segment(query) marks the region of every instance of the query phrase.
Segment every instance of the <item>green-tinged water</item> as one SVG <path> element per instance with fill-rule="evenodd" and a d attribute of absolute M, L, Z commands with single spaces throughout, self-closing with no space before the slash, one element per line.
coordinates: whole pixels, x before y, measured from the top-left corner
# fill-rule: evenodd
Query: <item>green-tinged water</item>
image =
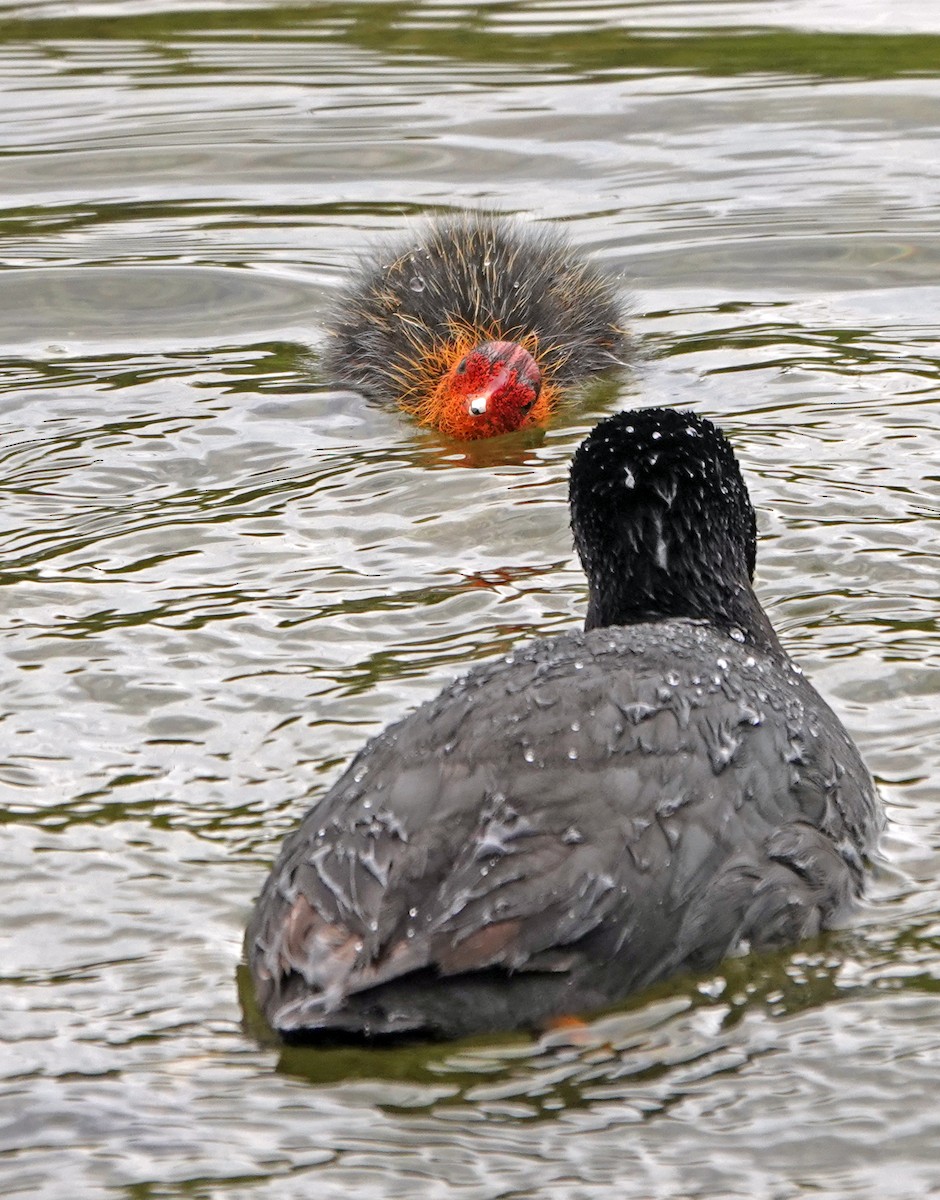
<path fill-rule="evenodd" d="M 0 732 L 0 1197 L 359 1200 L 639 1200 L 729 1197 L 900 1200 L 940 1193 L 940 710 L 937 542 L 940 362 L 940 15 L 933 0 L 625 3 L 158 5 L 121 0 L 0 6 L 0 540 Z M 712 977 L 678 980 L 634 999 L 581 1034 L 375 1051 L 278 1050 L 242 1011 L 237 974 L 243 923 L 281 839 L 364 739 L 470 664 L 579 622 L 586 590 L 572 556 L 564 499 L 570 452 L 600 413 L 651 402 L 687 406 L 720 420 L 735 442 L 760 515 L 759 591 L 784 640 L 844 718 L 882 784 L 891 822 L 871 903 L 857 927 L 779 956 L 736 960 Z M 325 391 L 316 366 L 328 304 L 373 236 L 403 229 L 414 215 L 480 205 L 559 223 L 630 290 L 641 359 L 630 377 L 581 397 L 545 433 L 460 448 L 345 393 Z"/>

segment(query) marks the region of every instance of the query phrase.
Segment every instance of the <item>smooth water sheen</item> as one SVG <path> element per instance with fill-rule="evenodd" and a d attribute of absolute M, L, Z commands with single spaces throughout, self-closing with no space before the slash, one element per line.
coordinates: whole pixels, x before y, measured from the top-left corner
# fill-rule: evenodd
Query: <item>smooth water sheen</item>
<path fill-rule="evenodd" d="M 902 1199 L 940 1193 L 940 868 L 937 508 L 940 495 L 940 235 L 937 224 L 940 17 L 935 0 L 622 3 L 177 3 L 79 1 L 0 8 L 2 286 L 0 290 L 3 718 L 0 902 L 0 1195 L 38 1200 L 91 1197 L 635 1200 L 730 1197 Z M 759 591 L 785 641 L 845 719 L 882 784 L 891 822 L 872 904 L 857 927 L 778 956 L 735 960 L 713 976 L 672 981 L 572 1035 L 378 1051 L 278 1050 L 243 1016 L 236 979 L 243 923 L 280 841 L 360 742 L 471 663 L 579 622 L 586 588 L 572 556 L 564 499 L 570 452 L 600 413 L 648 403 L 685 405 L 722 421 L 737 446 L 760 516 Z M 544 433 L 462 448 L 324 385 L 316 367 L 329 302 L 372 236 L 403 229 L 414 215 L 477 205 L 558 221 L 631 289 L 641 361 L 629 378 L 580 398 Z"/>

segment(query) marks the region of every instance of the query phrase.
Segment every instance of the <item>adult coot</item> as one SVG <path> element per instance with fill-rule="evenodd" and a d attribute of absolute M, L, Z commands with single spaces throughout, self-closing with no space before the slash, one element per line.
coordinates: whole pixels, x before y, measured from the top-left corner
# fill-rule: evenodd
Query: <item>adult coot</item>
<path fill-rule="evenodd" d="M 752 589 L 756 521 L 732 448 L 714 424 L 690 413 L 648 408 L 603 420 L 578 449 L 571 468 L 570 501 L 575 543 L 590 584 L 586 631 L 531 642 L 507 657 L 473 671 L 370 742 L 288 839 L 257 903 L 247 934 L 247 952 L 258 1000 L 269 1023 L 287 1037 L 413 1035 L 444 1037 L 545 1022 L 555 1016 L 599 1008 L 652 981 L 685 968 L 709 968 L 735 947 L 788 943 L 831 925 L 856 897 L 882 818 L 873 782 L 842 724 L 782 649 Z"/>
<path fill-rule="evenodd" d="M 531 227 L 483 213 L 431 223 L 417 240 L 389 246 L 365 266 L 340 301 L 326 355 L 325 370 L 332 381 L 355 388 L 374 401 L 396 403 L 423 423 L 461 440 L 482 438 L 545 422 L 561 389 L 622 363 L 626 347 L 623 306 L 611 279 L 580 257 L 571 244 L 555 230 Z"/>

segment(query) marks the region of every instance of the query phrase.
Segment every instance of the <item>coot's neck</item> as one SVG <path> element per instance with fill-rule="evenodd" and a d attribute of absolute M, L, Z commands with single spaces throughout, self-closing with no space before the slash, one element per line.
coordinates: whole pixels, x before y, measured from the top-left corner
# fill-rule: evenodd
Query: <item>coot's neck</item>
<path fill-rule="evenodd" d="M 698 564 L 686 556 L 666 572 L 657 560 L 644 560 L 640 555 L 614 556 L 588 572 L 589 599 L 584 629 L 680 618 L 704 620 L 753 645 L 776 654 L 783 653 L 780 643 L 748 579 L 729 577 L 716 573 L 716 563 Z M 661 540 L 658 544 L 661 560 L 664 550 Z"/>

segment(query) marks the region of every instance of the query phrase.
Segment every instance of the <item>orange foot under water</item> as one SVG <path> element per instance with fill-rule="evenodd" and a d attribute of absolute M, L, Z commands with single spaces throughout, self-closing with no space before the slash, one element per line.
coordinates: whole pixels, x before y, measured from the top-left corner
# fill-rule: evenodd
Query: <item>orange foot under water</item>
<path fill-rule="evenodd" d="M 486 438 L 545 423 L 552 408 L 553 388 L 545 382 L 535 357 L 524 345 L 514 341 L 489 339 L 476 342 L 471 335 L 462 334 L 436 352 L 433 359 L 420 364 L 421 384 L 411 390 L 411 398 L 404 399 L 402 406 L 416 416 L 421 424 L 435 427 L 448 436 L 463 440 Z"/>

